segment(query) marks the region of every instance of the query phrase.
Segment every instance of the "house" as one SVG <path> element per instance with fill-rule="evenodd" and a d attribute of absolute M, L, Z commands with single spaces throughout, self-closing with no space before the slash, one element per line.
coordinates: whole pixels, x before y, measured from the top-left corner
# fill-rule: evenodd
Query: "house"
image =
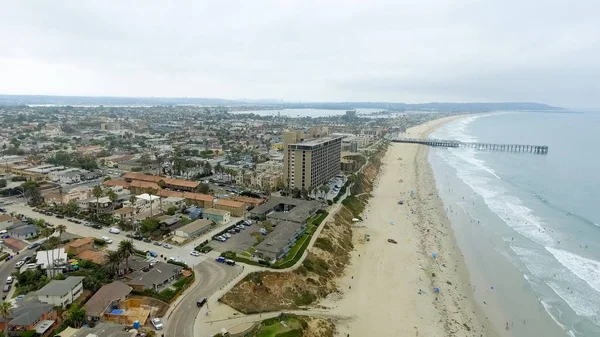
<path fill-rule="evenodd" d="M 68 258 L 64 247 L 59 247 L 61 248 L 56 248 L 52 250 L 44 251 L 44 250 L 36 252 L 36 264 L 40 266 L 42 269 L 46 269 L 50 266 L 58 267 L 63 266 L 67 263 Z"/>
<path fill-rule="evenodd" d="M 20 239 L 29 239 L 35 237 L 39 234 L 39 230 L 37 226 L 36 226 L 20 223 L 21 224 L 16 224 L 12 226 L 7 229 L 9 235 Z"/>
<path fill-rule="evenodd" d="M 193 237 L 198 236 L 210 230 L 215 225 L 213 221 L 208 219 L 199 219 L 179 228 L 175 231 L 175 235 L 184 238 L 189 238 Z"/>
<path fill-rule="evenodd" d="M 76 171 L 72 171 L 70 172 L 66 172 L 59 174 L 57 174 L 58 180 L 59 183 L 64 184 L 71 184 L 76 183 L 81 181 L 81 173 Z"/>
<path fill-rule="evenodd" d="M 57 312 L 54 310 L 52 305 L 35 301 L 27 303 L 25 302 L 20 303 L 18 307 L 13 308 L 7 318 L 0 317 L 0 330 L 4 331 L 5 327 L 7 325 L 8 334 L 9 336 L 14 335 L 18 336 L 23 332 L 29 330 L 34 330 L 39 334 L 45 336 L 57 326 L 58 320 Z"/>
<path fill-rule="evenodd" d="M 136 213 L 136 209 L 137 208 L 133 207 L 126 206 L 122 208 L 114 211 L 113 216 L 114 217 L 120 220 L 121 222 L 126 223 L 131 222 L 134 220 L 134 216 Z"/>
<path fill-rule="evenodd" d="M 76 258 L 80 260 L 87 260 L 99 265 L 103 265 L 106 261 L 106 253 L 103 251 L 97 251 L 89 249 L 87 249 L 82 251 L 76 255 Z"/>
<path fill-rule="evenodd" d="M 77 148 L 77 152 L 84 155 L 89 155 L 93 154 L 98 153 L 104 150 L 104 149 L 102 146 L 98 145 L 92 145 L 90 146 L 85 146 L 79 147 Z"/>
<path fill-rule="evenodd" d="M 245 203 L 243 202 L 225 199 L 218 199 L 215 203 L 215 204 L 214 208 L 222 210 L 229 211 L 233 216 L 237 217 L 241 217 L 244 215 L 245 211 Z"/>
<path fill-rule="evenodd" d="M 96 321 L 102 319 L 105 313 L 111 312 L 114 307 L 118 307 L 119 304 L 127 299 L 132 290 L 131 287 L 120 281 L 114 281 L 111 283 L 103 286 L 88 300 L 84 306 L 87 316 L 87 321 Z"/>
<path fill-rule="evenodd" d="M 272 197 L 261 205 L 256 207 L 249 212 L 251 218 L 260 220 L 281 221 L 290 221 L 299 223 L 303 223 L 310 217 L 316 213 L 322 206 L 320 202 L 314 201 L 307 201 L 300 199 L 296 199 L 284 197 Z"/>
<path fill-rule="evenodd" d="M 163 230 L 174 230 L 182 226 L 181 221 L 182 220 L 178 217 L 164 215 L 157 218 L 158 219 L 160 224 L 160 228 Z"/>
<path fill-rule="evenodd" d="M 199 193 L 187 192 L 183 192 L 171 191 L 162 189 L 157 192 L 157 196 L 158 195 L 165 198 L 168 197 L 179 197 L 185 199 L 186 204 L 193 205 L 204 208 L 208 208 L 213 207 L 214 199 L 213 195 L 208 195 Z"/>
<path fill-rule="evenodd" d="M 207 208 L 209 209 L 204 209 L 203 213 L 203 218 L 209 219 L 217 223 L 222 224 L 230 222 L 231 213 L 228 211 L 212 208 Z"/>
<path fill-rule="evenodd" d="M 108 179 L 110 180 L 105 180 L 103 183 L 103 185 L 109 187 L 120 186 L 125 189 L 129 189 L 130 183 L 129 183 L 124 180 L 114 180 Z"/>
<path fill-rule="evenodd" d="M 91 237 L 86 237 L 84 238 L 80 238 L 75 240 L 71 242 L 66 245 L 66 252 L 69 254 L 76 255 L 80 253 L 85 250 L 90 250 L 94 248 L 93 241 L 95 240 Z"/>
<path fill-rule="evenodd" d="M 181 197 L 167 197 L 162 199 L 162 208 L 163 210 L 167 210 L 172 207 L 174 207 L 178 209 L 180 209 L 185 206 L 185 198 Z"/>
<path fill-rule="evenodd" d="M 128 281 L 124 282 L 133 288 L 133 289 L 140 290 L 148 289 L 161 290 L 180 277 L 182 273 L 183 268 L 173 264 L 161 262 L 157 262 L 154 266 L 146 270 L 144 269 L 132 272 L 123 276 Z"/>
<path fill-rule="evenodd" d="M 160 190 L 160 186 L 157 183 L 153 182 L 135 180 L 128 184 L 129 185 L 128 189 L 133 193 L 144 193 L 149 190 L 155 191 L 152 193 L 155 193 Z"/>
<path fill-rule="evenodd" d="M 104 166 L 108 167 L 117 168 L 119 164 L 127 161 L 132 159 L 135 156 L 128 154 L 124 154 L 126 155 L 114 155 L 106 157 L 101 158 L 98 160 L 100 164 L 104 163 Z"/>
<path fill-rule="evenodd" d="M 74 302 L 83 292 L 83 281 L 84 277 L 80 276 L 70 276 L 63 280 L 53 280 L 37 291 L 38 301 L 55 306 L 64 307 L 64 306 Z"/>

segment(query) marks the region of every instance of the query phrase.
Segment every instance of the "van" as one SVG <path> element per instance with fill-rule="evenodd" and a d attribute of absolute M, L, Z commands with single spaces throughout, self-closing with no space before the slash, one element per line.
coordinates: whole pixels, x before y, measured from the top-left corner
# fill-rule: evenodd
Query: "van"
<path fill-rule="evenodd" d="M 228 259 L 224 262 L 227 264 L 232 266 L 235 265 L 235 261 L 230 259 Z"/>
<path fill-rule="evenodd" d="M 116 228 L 117 227 L 113 227 L 109 229 L 109 232 L 114 234 L 118 234 L 120 233 L 120 229 Z"/>
<path fill-rule="evenodd" d="M 8 233 L 6 229 L 2 230 L 0 230 L 0 235 L 3 235 Z"/>
<path fill-rule="evenodd" d="M 197 301 L 197 307 L 201 307 L 207 302 L 207 298 L 205 297 L 203 297 Z"/>

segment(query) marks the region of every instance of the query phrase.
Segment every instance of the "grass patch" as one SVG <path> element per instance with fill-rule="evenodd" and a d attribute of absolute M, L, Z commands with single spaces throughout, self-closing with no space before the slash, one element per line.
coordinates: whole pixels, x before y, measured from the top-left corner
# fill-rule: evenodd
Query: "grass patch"
<path fill-rule="evenodd" d="M 275 317 L 261 322 L 261 326 L 256 333 L 251 335 L 257 337 L 299 337 L 303 336 L 303 332 L 308 326 L 304 320 L 298 317 L 290 315 L 284 315 L 284 317 Z M 285 322 L 284 326 L 281 321 Z"/>

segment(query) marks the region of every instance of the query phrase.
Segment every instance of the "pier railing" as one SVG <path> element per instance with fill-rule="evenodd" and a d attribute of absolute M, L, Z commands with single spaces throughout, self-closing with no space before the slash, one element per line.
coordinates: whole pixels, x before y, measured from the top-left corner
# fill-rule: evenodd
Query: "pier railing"
<path fill-rule="evenodd" d="M 515 152 L 522 152 L 538 154 L 547 154 L 550 147 L 543 145 L 532 145 L 510 144 L 479 143 L 477 142 L 464 142 L 453 140 L 429 139 L 403 138 L 392 139 L 393 142 L 419 144 L 437 147 L 459 148 L 457 147 L 473 148 L 483 150 L 485 150 Z"/>

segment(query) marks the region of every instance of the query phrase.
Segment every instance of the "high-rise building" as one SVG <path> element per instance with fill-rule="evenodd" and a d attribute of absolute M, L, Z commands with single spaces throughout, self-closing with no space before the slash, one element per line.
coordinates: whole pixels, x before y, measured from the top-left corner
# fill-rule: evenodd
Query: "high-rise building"
<path fill-rule="evenodd" d="M 304 134 L 300 131 L 292 131 L 283 134 L 284 142 L 284 173 L 283 177 L 285 185 L 291 188 L 304 189 L 308 190 L 322 185 L 335 176 L 340 172 L 341 152 L 342 137 L 326 137 L 310 139 L 304 139 Z"/>

